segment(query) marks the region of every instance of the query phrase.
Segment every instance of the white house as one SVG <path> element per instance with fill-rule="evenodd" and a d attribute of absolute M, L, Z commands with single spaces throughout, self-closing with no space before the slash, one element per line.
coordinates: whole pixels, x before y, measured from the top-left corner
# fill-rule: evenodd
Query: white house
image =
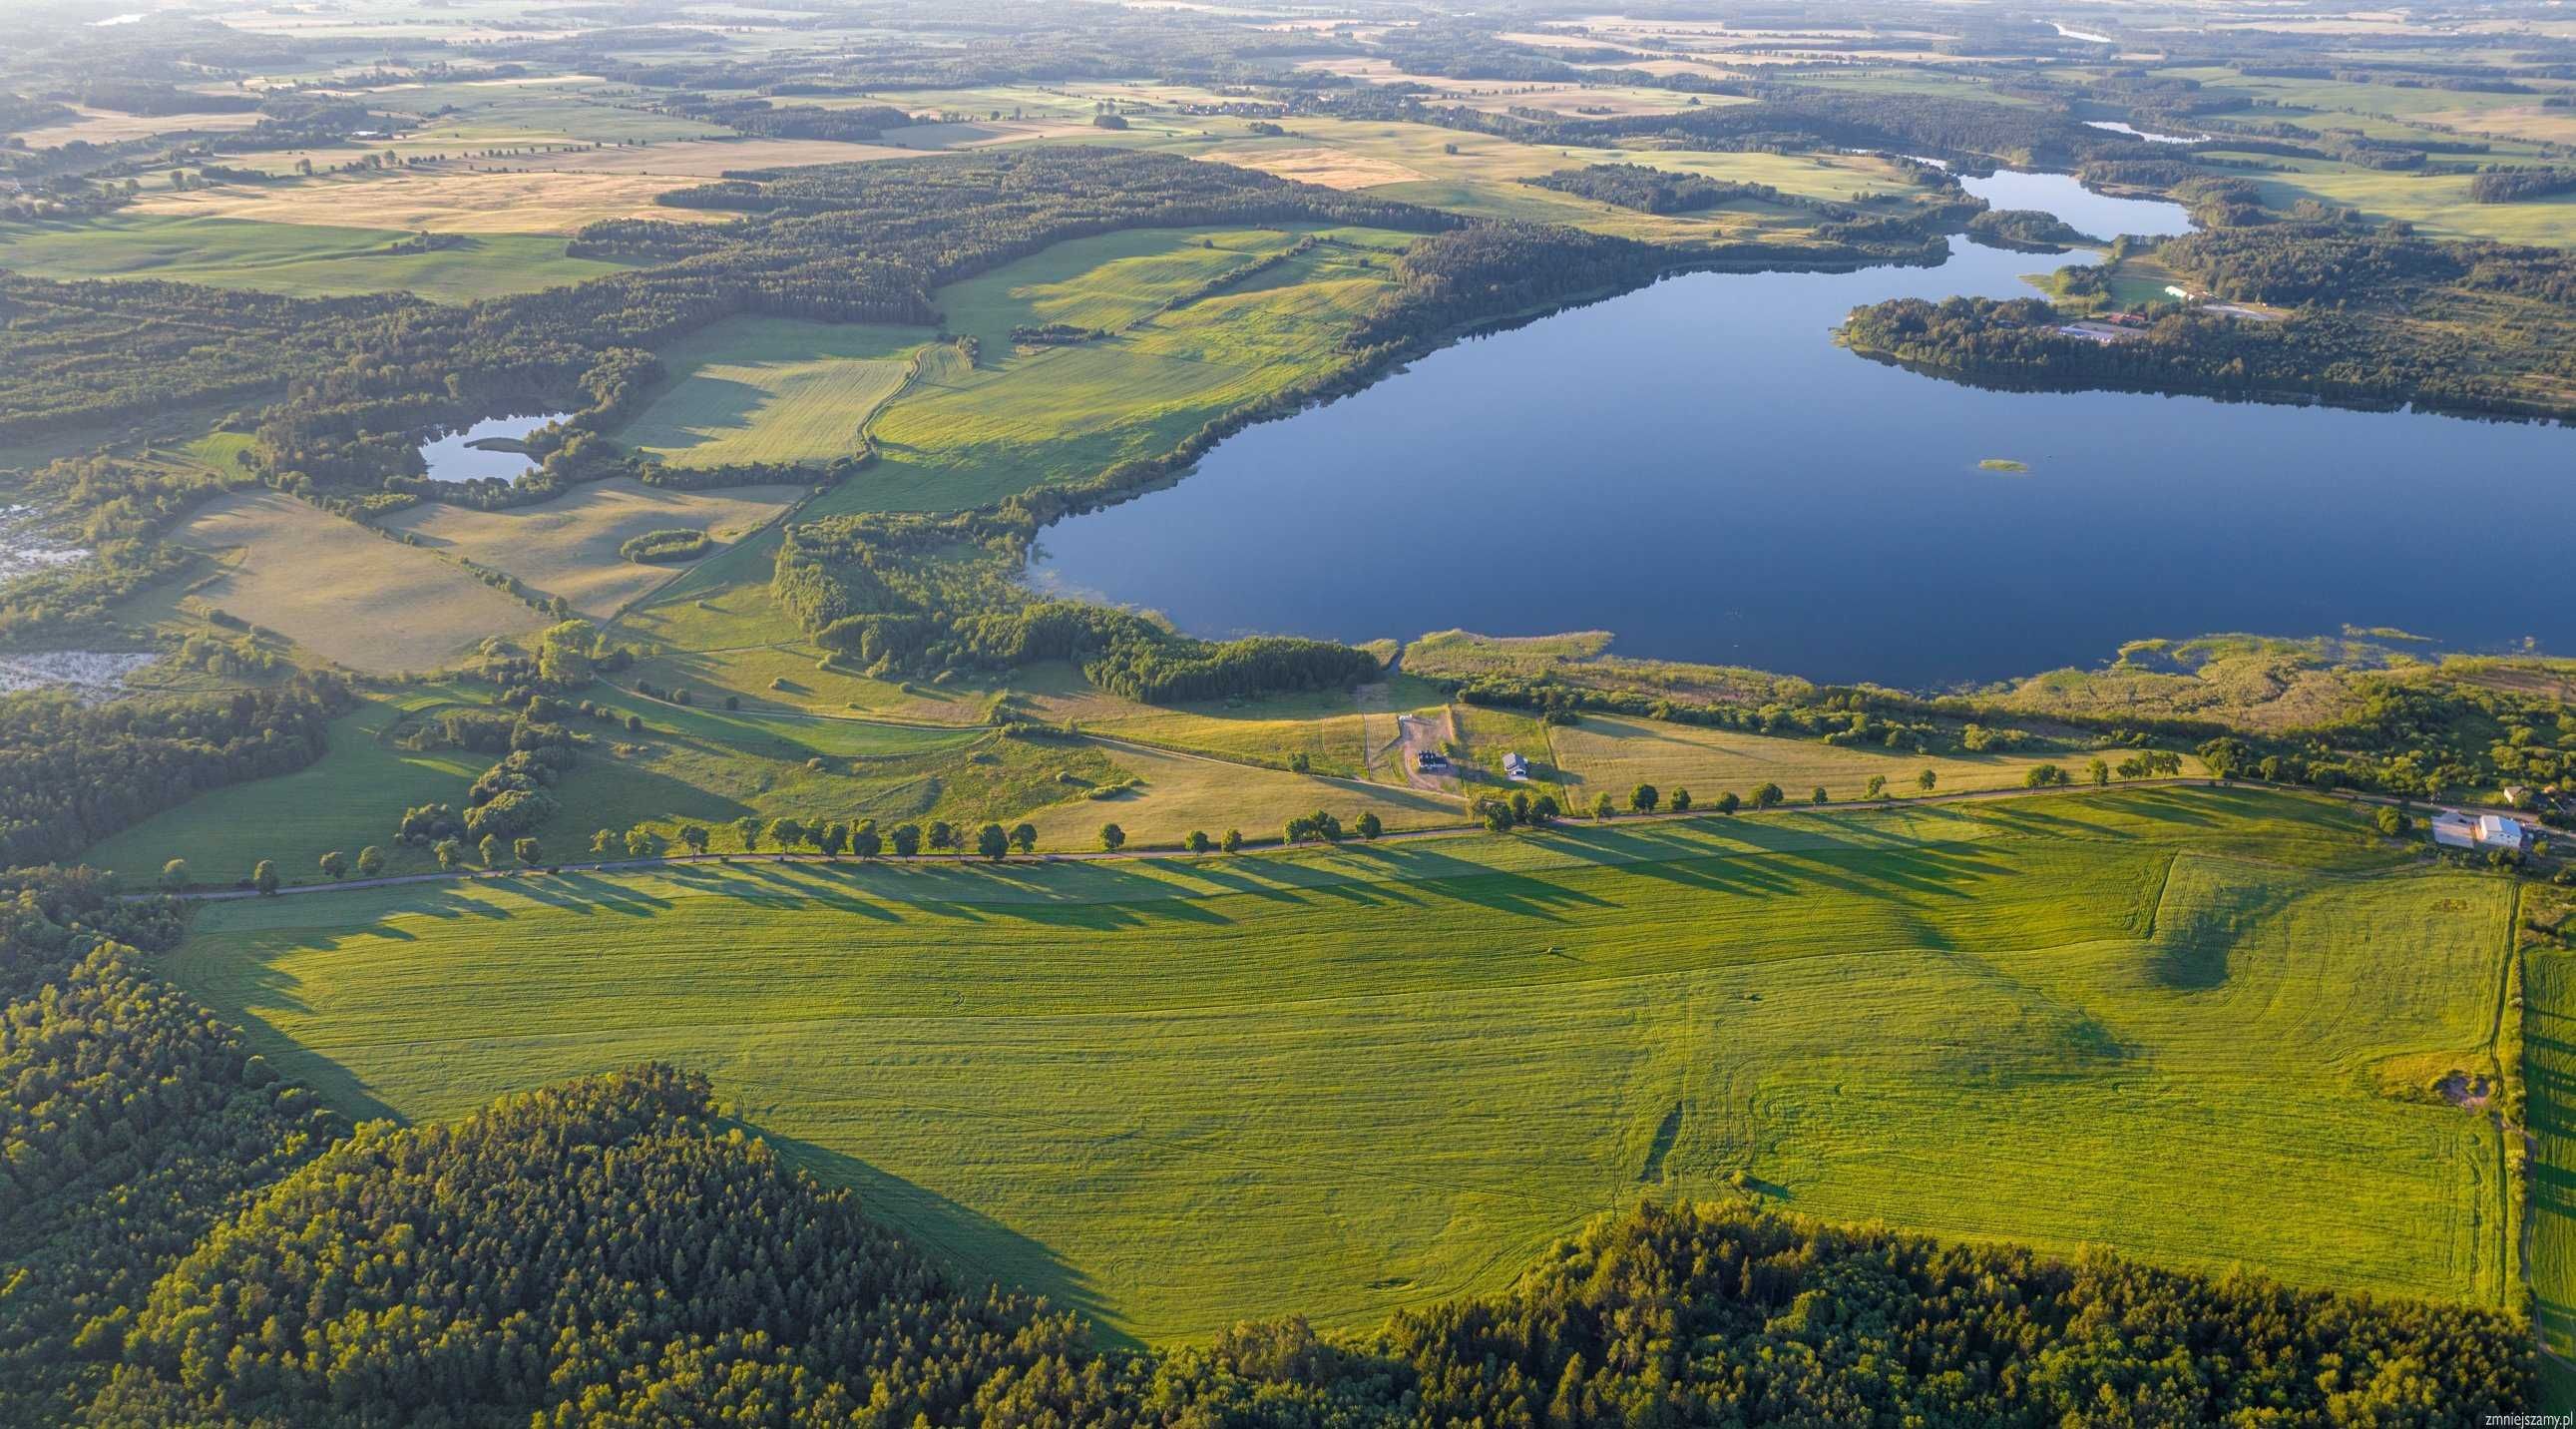
<path fill-rule="evenodd" d="M 1524 757 L 1515 752 L 1509 752 L 1504 755 L 1502 762 L 1504 771 L 1508 779 L 1515 782 L 1526 782 L 1530 776 L 1528 764 Z"/>
<path fill-rule="evenodd" d="M 2431 824 L 2432 837 L 2438 845 L 2469 850 L 2487 849 L 2523 853 L 2528 851 L 2533 837 L 2530 828 L 2519 821 L 2496 815 L 2473 815 L 2441 811 L 2435 815 Z"/>

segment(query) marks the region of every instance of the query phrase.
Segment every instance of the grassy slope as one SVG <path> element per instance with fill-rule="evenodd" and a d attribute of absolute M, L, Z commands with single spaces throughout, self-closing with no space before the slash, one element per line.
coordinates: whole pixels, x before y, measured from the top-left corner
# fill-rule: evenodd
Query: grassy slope
<path fill-rule="evenodd" d="M 452 702 L 448 692 L 425 686 L 369 703 L 332 724 L 326 757 L 296 773 L 218 790 L 146 821 L 82 852 L 82 862 L 119 871 L 139 885 L 172 857 L 185 858 L 197 882 L 216 883 L 248 878 L 257 860 L 272 859 L 290 882 L 319 881 L 316 860 L 327 850 L 352 854 L 370 843 L 385 849 L 391 873 L 426 871 L 436 866 L 425 851 L 406 849 L 392 835 L 403 807 L 432 802 L 460 803 L 471 781 L 493 760 L 461 751 L 410 752 L 380 738 L 406 712 Z"/>
<path fill-rule="evenodd" d="M 983 346 L 974 369 L 945 365 L 884 411 L 875 427 L 883 458 L 876 468 L 817 501 L 817 514 L 863 509 L 950 510 L 982 504 L 1041 483 L 1086 478 L 1124 459 L 1162 454 L 1206 421 L 1324 371 L 1339 360 L 1335 344 L 1384 287 L 1383 269 L 1338 248 L 1320 248 L 1234 291 L 1149 319 L 1155 307 L 1212 276 L 1293 241 L 1286 232 L 1134 231 L 1059 247 L 940 293 L 951 330 L 980 335 Z M 1138 325 L 1108 340 L 1014 352 L 1007 339 L 1011 327 L 1061 321 L 1087 326 Z"/>
<path fill-rule="evenodd" d="M 2066 1248 L 2100 1242 L 2178 1264 L 2255 1266 L 2301 1281 L 2500 1302 L 2507 1277 L 2497 1136 L 2480 1118 L 2375 1093 L 2380 1062 L 2482 1056 L 2493 1029 L 2506 885 L 2481 875 L 2391 866 L 2337 806 L 2241 791 L 2141 791 L 1966 807 L 1578 829 L 1540 841 L 1475 839 L 1184 865 L 705 867 L 662 876 L 407 889 L 210 907 L 170 967 L 282 1063 L 353 1111 L 455 1116 L 499 1091 L 654 1056 L 710 1071 L 745 1116 L 931 1244 L 1153 1338 L 1199 1335 L 1238 1317 L 1301 1310 L 1340 1324 L 1498 1281 L 1586 1215 L 1650 1191 L 1708 1190 L 1738 1171 L 1801 1211 Z"/>
<path fill-rule="evenodd" d="M 407 234 L 384 228 L 330 227 L 236 219 L 117 213 L 79 222 L 0 224 L 0 266 L 56 279 L 157 279 L 314 297 L 406 290 L 434 300 L 458 302 L 567 284 L 614 271 L 621 265 L 566 257 L 561 237 L 501 234 L 464 237 L 453 247 L 409 255 L 387 251 Z"/>
<path fill-rule="evenodd" d="M 624 541 L 648 531 L 674 529 L 703 530 L 720 542 L 731 542 L 761 527 L 806 492 L 793 484 L 734 487 L 698 492 L 677 491 L 620 478 L 580 486 L 562 496 L 539 505 L 486 512 L 444 504 L 425 504 L 386 518 L 382 525 L 418 535 L 425 547 L 510 572 L 537 592 L 565 597 L 581 614 L 602 619 L 674 578 L 680 567 L 632 562 L 619 552 Z"/>
<path fill-rule="evenodd" d="M 903 384 L 908 355 L 931 334 L 911 329 L 862 324 L 833 325 L 763 317 L 743 317 L 717 322 L 660 355 L 675 381 L 619 433 L 617 439 L 682 468 L 765 462 L 819 462 L 855 453 L 865 420 Z"/>

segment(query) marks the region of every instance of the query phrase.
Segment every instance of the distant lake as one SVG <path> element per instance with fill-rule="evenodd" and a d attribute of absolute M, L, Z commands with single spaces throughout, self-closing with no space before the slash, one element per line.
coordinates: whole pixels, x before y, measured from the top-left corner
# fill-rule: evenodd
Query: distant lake
<path fill-rule="evenodd" d="M 1197 634 L 1288 633 L 1355 641 L 1459 627 L 1502 636 L 1607 628 L 1623 653 L 1742 664 L 1817 678 L 1931 687 L 2101 662 L 2126 639 L 2235 631 L 2296 635 L 2393 625 L 2457 648 L 2576 644 L 2576 610 L 2545 588 L 2576 512 L 2576 432 L 2560 427 L 2135 394 L 1989 392 L 1867 360 L 1835 346 L 1829 334 L 1853 306 L 1896 296 L 2027 295 L 2021 277 L 2074 260 L 1993 250 L 1955 238 L 1947 264 L 1838 274 L 1689 275 L 1436 352 L 1354 396 L 1235 435 L 1177 485 L 1045 530 L 1033 583 L 1161 611 Z M 2005 175 L 2016 207 L 2044 207 L 2087 229 L 2179 232 L 2180 209 L 2141 215 L 2056 176 Z M 2027 462 L 2026 475 L 1979 469 L 1985 459 Z"/>
<path fill-rule="evenodd" d="M 528 417 L 490 418 L 422 445 L 421 451 L 430 480 L 463 481 L 484 478 L 514 479 L 535 464 L 523 453 L 473 445 L 478 442 L 522 439 L 552 423 L 569 417 L 569 412 Z"/>

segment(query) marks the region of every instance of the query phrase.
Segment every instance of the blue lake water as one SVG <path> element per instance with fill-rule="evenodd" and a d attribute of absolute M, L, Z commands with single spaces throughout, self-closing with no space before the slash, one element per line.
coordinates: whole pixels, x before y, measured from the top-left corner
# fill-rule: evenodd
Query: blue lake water
<path fill-rule="evenodd" d="M 1829 333 L 1855 305 L 1898 296 L 2025 295 L 2021 276 L 2071 261 L 1954 242 L 1946 265 L 1837 274 L 1689 275 L 1433 353 L 1357 395 L 1236 434 L 1176 485 L 1047 529 L 1031 568 L 1033 584 L 1157 610 L 1202 636 L 1287 633 L 1355 641 L 1458 627 L 1503 636 L 1606 628 L 1624 653 L 1734 663 L 1819 678 L 1937 687 L 2107 660 L 2126 639 L 2236 631 L 2299 635 L 2392 625 L 2461 649 L 2576 645 L 2576 609 L 2545 589 L 2576 511 L 2576 429 L 2127 393 L 1988 392 L 1871 361 L 1834 346 Z M 2033 187 L 2019 175 L 2010 206 L 2046 208 L 2087 229 L 2138 232 L 2141 218 L 2179 227 L 2180 211 L 2091 210 L 2071 179 Z M 1987 458 L 2027 462 L 2027 475 L 1981 470 Z"/>
<path fill-rule="evenodd" d="M 426 475 L 432 480 L 461 481 L 483 478 L 514 479 L 535 464 L 523 453 L 475 446 L 471 444 L 494 439 L 522 439 L 571 413 L 486 419 L 460 431 L 449 433 L 422 445 L 421 453 L 427 465 Z"/>

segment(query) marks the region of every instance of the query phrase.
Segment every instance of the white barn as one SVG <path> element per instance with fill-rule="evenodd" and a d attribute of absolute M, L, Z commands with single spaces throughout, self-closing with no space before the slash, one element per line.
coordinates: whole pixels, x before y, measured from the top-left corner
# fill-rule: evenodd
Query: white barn
<path fill-rule="evenodd" d="M 2431 835 L 2437 845 L 2468 850 L 2502 850 L 2518 853 L 2527 852 L 2532 842 L 2532 833 L 2528 826 L 2516 820 L 2496 815 L 2473 815 L 2441 811 L 2432 818 Z"/>

